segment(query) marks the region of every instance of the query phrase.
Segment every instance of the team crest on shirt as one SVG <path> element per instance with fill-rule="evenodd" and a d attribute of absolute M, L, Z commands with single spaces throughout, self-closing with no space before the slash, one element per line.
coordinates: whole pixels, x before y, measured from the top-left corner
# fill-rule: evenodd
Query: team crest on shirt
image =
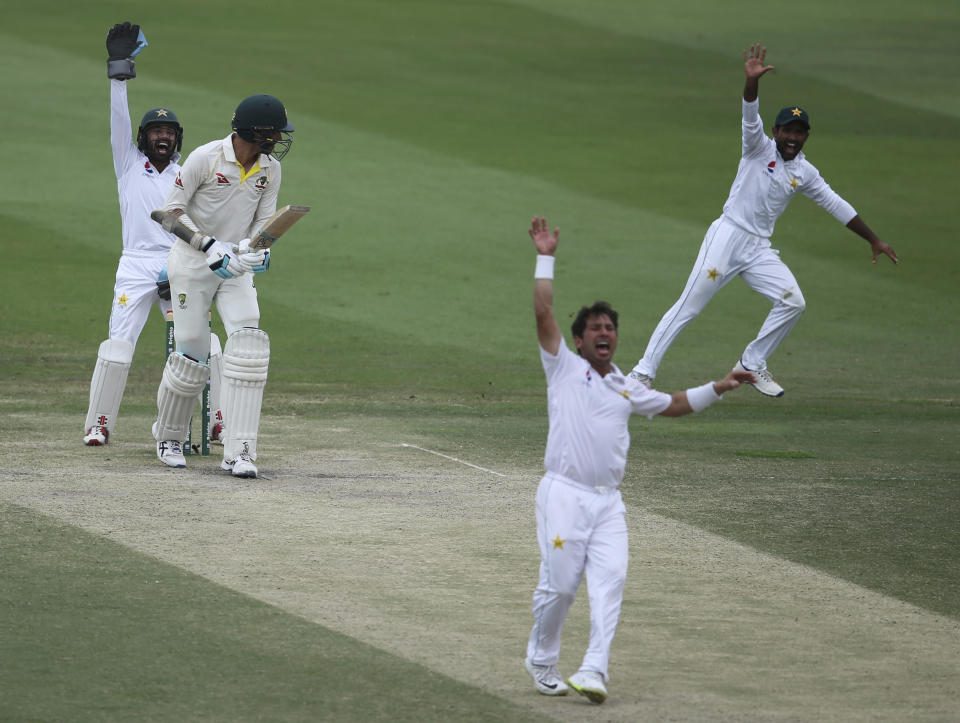
<path fill-rule="evenodd" d="M 117 300 L 118 306 L 125 308 L 127 304 L 130 300 L 124 293 L 119 296 Z"/>
<path fill-rule="evenodd" d="M 267 187 L 268 180 L 267 176 L 262 176 L 257 179 L 255 185 L 255 189 L 259 191 L 263 190 Z"/>
<path fill-rule="evenodd" d="M 185 293 L 179 293 L 178 296 L 179 309 L 186 309 L 186 300 L 187 298 Z"/>
<path fill-rule="evenodd" d="M 183 189 L 183 186 L 181 178 L 181 174 L 179 171 L 175 180 L 174 185 L 182 189 Z"/>
<path fill-rule="evenodd" d="M 217 181 L 217 185 L 230 185 L 229 179 L 221 173 L 217 172 L 215 174 Z"/>

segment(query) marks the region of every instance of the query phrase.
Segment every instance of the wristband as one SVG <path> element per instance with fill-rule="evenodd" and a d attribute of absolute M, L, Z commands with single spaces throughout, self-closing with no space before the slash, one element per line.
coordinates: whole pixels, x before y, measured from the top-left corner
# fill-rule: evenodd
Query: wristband
<path fill-rule="evenodd" d="M 712 381 L 698 387 L 686 389 L 687 399 L 694 413 L 701 411 L 713 403 L 722 399 L 722 395 L 715 394 L 714 385 Z"/>
<path fill-rule="evenodd" d="M 555 257 L 550 255 L 544 255 L 538 254 L 537 257 L 535 272 L 535 279 L 554 279 L 554 267 Z"/>
<path fill-rule="evenodd" d="M 131 57 L 120 59 L 108 59 L 107 64 L 107 70 L 108 78 L 112 79 L 125 80 L 136 77 L 135 66 L 135 61 Z"/>

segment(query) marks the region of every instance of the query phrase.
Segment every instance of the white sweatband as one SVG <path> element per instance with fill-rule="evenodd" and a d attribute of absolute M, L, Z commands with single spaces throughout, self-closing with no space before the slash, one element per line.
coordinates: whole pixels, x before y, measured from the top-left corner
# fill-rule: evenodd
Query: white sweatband
<path fill-rule="evenodd" d="M 712 381 L 698 387 L 686 389 L 687 399 L 694 413 L 701 411 L 715 402 L 722 399 L 722 395 L 715 394 L 714 383 Z"/>
<path fill-rule="evenodd" d="M 555 257 L 551 255 L 542 255 L 538 254 L 537 259 L 535 273 L 535 279 L 554 279 L 554 267 Z"/>

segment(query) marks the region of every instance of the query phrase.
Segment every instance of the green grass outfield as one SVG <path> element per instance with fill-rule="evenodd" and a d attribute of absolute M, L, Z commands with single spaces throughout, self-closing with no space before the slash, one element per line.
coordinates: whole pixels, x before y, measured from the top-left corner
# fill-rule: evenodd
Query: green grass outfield
<path fill-rule="evenodd" d="M 7 437 L 0 461 L 0 720 L 532 719 L 539 714 L 575 721 L 590 711 L 536 697 L 519 667 L 537 558 L 532 536 L 532 497 L 546 433 L 545 402 L 531 307 L 533 250 L 525 230 L 534 213 L 561 227 L 555 303 L 562 322 L 582 304 L 605 297 L 621 311 L 620 366 L 633 366 L 657 320 L 680 292 L 706 227 L 719 213 L 738 162 L 742 48 L 761 41 L 777 71 L 760 81 L 761 112 L 768 123 L 783 104 L 804 104 L 813 122 L 807 156 L 903 260 L 871 266 L 868 246 L 805 198 L 796 200 L 779 223 L 774 241 L 805 291 L 808 311 L 769 364 L 788 394 L 773 402 L 745 388 L 696 418 L 635 422 L 624 493 L 635 524 L 630 596 L 614 651 L 609 719 L 805 719 L 852 720 L 840 701 L 848 692 L 864 719 L 950 720 L 960 706 L 955 659 L 930 657 L 929 667 L 875 668 L 861 679 L 837 677 L 829 694 L 811 682 L 807 699 L 749 685 L 756 661 L 804 676 L 822 664 L 740 634 L 769 625 L 760 604 L 735 635 L 715 620 L 704 623 L 703 646 L 725 650 L 716 679 L 691 677 L 699 634 L 681 630 L 693 586 L 658 575 L 671 558 L 644 559 L 645 520 L 789 566 L 933 617 L 956 639 L 960 609 L 960 406 L 956 229 L 951 220 L 956 188 L 960 11 L 953 2 L 872 3 L 867 16 L 820 0 L 792 10 L 683 0 L 655 7 L 619 0 L 277 2 L 92 2 L 72 4 L 42 0 L 6 10 L 2 44 L 9 181 L 0 201 L 4 253 L 0 401 Z M 104 38 L 109 25 L 127 19 L 143 24 L 149 43 L 129 88 L 134 118 L 160 103 L 174 108 L 185 127 L 185 149 L 227 134 L 232 110 L 245 95 L 264 91 L 282 98 L 298 131 L 285 165 L 281 202 L 310 204 L 314 211 L 277 245 L 271 270 L 256 281 L 273 352 L 265 405 L 264 487 L 285 500 L 303 485 L 321 484 L 307 509 L 325 510 L 325 479 L 377 480 L 373 470 L 340 470 L 351 448 L 382 472 L 400 506 L 409 473 L 443 489 L 463 466 L 394 450 L 403 441 L 506 474 L 503 493 L 521 512 L 514 528 L 479 518 L 518 546 L 479 543 L 484 555 L 459 568 L 457 553 L 436 558 L 482 604 L 503 575 L 508 619 L 483 621 L 508 641 L 487 651 L 480 632 L 416 656 L 384 632 L 394 614 L 399 631 L 423 602 L 413 588 L 363 590 L 382 616 L 369 624 L 325 617 L 313 579 L 292 574 L 273 594 L 190 558 L 189 545 L 134 529 L 155 518 L 190 540 L 174 514 L 129 511 L 127 535 L 115 534 L 82 500 L 124 497 L 123 473 L 163 506 L 177 477 L 158 474 L 148 427 L 162 360 L 163 323 L 154 317 L 140 339 L 113 449 L 85 450 L 79 444 L 90 372 L 106 328 L 121 226 L 109 148 Z M 656 384 L 668 392 L 720 376 L 733 364 L 766 315 L 766 302 L 735 280 L 680 337 L 665 360 Z M 646 661 L 659 677 L 627 665 L 657 641 L 632 637 L 636 627 L 673 631 L 689 644 L 691 659 Z M 368 551 L 356 567 L 377 580 L 383 500 L 356 495 L 369 506 L 350 530 Z M 477 505 L 466 494 L 459 510 L 405 528 L 421 541 L 485 537 L 484 528 L 447 525 Z M 205 462 L 195 461 L 197 494 L 226 510 L 237 501 Z M 892 709 L 856 693 L 906 679 L 914 685 Z M 884 660 L 893 650 L 867 635 L 860 660 Z M 457 612 L 466 631 L 481 626 L 484 605 Z M 656 580 L 676 600 L 650 601 L 643 581 Z M 655 683 L 668 693 L 649 709 L 640 688 Z M 472 574 L 494 559 L 499 569 L 471 589 Z M 842 660 L 848 648 L 842 633 L 823 659 Z M 162 597 L 143 591 L 144 580 L 164 580 Z M 690 565 L 690 580 L 702 581 L 706 563 Z M 578 642 L 563 652 L 575 668 Z M 230 552 L 210 542 L 212 559 Z"/>

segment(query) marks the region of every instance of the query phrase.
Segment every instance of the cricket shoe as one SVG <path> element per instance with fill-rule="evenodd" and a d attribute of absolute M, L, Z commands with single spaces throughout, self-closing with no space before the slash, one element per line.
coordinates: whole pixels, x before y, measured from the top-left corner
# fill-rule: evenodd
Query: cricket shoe
<path fill-rule="evenodd" d="M 182 449 L 180 441 L 176 440 L 157 441 L 157 455 L 161 462 L 171 467 L 178 468 L 186 468 L 186 461 Z"/>
<path fill-rule="evenodd" d="M 528 658 L 525 662 L 525 668 L 534 680 L 536 688 L 540 694 L 551 696 L 562 696 L 568 694 L 569 688 L 555 665 L 538 665 L 531 662 Z"/>
<path fill-rule="evenodd" d="M 635 370 L 628 373 L 628 378 L 632 379 L 647 387 L 648 388 L 652 388 L 653 377 Z"/>
<path fill-rule="evenodd" d="M 242 451 L 234 460 L 230 461 L 225 460 L 221 462 L 221 469 L 231 472 L 234 477 L 247 478 L 257 478 L 258 472 L 248 453 Z"/>
<path fill-rule="evenodd" d="M 567 681 L 570 687 L 574 689 L 577 693 L 587 698 L 594 703 L 600 704 L 604 702 L 607 696 L 607 691 L 605 686 L 603 677 L 600 673 L 593 671 L 579 671 L 572 676 Z"/>
<path fill-rule="evenodd" d="M 756 381 L 752 384 L 759 392 L 767 396 L 774 397 L 781 397 L 784 393 L 784 389 L 775 381 L 770 373 L 767 369 L 757 370 L 747 369 L 740 361 L 734 366 L 734 371 L 746 371 L 753 374 Z"/>
<path fill-rule="evenodd" d="M 92 426 L 87 432 L 83 439 L 84 446 L 102 446 L 107 444 L 109 433 L 107 428 L 103 426 Z"/>

